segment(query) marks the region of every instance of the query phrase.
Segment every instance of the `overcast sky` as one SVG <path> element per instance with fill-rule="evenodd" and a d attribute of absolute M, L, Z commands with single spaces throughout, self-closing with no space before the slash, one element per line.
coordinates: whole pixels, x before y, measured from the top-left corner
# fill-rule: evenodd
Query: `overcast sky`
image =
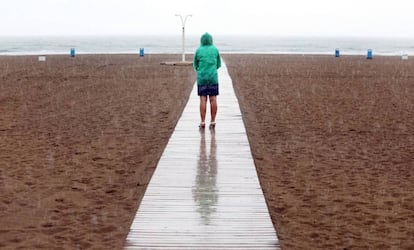
<path fill-rule="evenodd" d="M 215 35 L 235 34 L 250 35 L 259 35 L 334 36 L 403 36 L 414 37 L 414 1 L 410 0 L 257 0 L 253 1 L 245 0 L 66 0 L 1 0 L 0 31 L 0 36 L 17 35 L 152 35 L 175 34 L 181 32 L 181 20 L 173 14 L 194 15 L 186 21 L 186 34 L 198 35 L 207 31 Z"/>

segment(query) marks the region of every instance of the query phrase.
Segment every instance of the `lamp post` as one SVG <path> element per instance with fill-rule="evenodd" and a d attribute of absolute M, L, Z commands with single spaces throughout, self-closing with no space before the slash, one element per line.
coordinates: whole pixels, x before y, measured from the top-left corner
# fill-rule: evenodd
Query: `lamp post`
<path fill-rule="evenodd" d="M 184 19 L 183 16 L 179 14 L 177 14 L 174 16 L 180 17 L 182 25 L 182 60 L 184 63 L 185 59 L 185 24 L 187 20 L 188 17 L 192 17 L 192 15 L 186 15 Z"/>

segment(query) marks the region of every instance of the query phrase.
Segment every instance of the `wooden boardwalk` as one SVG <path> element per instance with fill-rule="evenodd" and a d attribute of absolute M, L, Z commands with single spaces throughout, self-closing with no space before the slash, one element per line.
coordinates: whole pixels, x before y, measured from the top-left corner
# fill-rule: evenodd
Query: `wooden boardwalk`
<path fill-rule="evenodd" d="M 272 224 L 256 172 L 238 103 L 234 93 L 232 83 L 224 64 L 223 68 L 219 70 L 220 92 L 218 99 L 219 106 L 216 130 L 209 130 L 207 122 L 205 131 L 199 131 L 198 127 L 199 119 L 199 101 L 195 86 L 188 103 L 162 156 L 147 189 L 131 228 L 125 244 L 125 249 L 280 249 L 277 237 Z"/>

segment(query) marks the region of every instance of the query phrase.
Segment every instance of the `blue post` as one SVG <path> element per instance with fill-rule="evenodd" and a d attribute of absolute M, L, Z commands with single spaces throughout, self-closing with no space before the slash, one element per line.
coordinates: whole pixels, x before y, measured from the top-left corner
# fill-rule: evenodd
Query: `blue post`
<path fill-rule="evenodd" d="M 71 48 L 70 51 L 70 55 L 71 57 L 75 57 L 75 48 Z"/>
<path fill-rule="evenodd" d="M 367 54 L 367 59 L 372 59 L 373 57 L 372 49 L 368 49 Z"/>
<path fill-rule="evenodd" d="M 140 57 L 144 57 L 144 48 L 140 48 L 139 53 Z"/>
<path fill-rule="evenodd" d="M 340 57 L 340 52 L 338 48 L 336 48 L 335 51 L 335 57 Z"/>

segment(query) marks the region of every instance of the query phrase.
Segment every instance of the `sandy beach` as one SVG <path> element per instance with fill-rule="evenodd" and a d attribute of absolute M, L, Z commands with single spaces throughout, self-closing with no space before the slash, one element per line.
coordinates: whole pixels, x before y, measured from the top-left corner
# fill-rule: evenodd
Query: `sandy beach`
<path fill-rule="evenodd" d="M 283 249 L 414 249 L 414 59 L 403 60 L 399 57 L 376 57 L 371 61 L 362 56 L 343 56 L 337 59 L 332 56 L 294 55 L 224 55 L 225 59 L 237 93 L 259 177 L 271 215 Z"/>
<path fill-rule="evenodd" d="M 258 174 L 282 249 L 414 249 L 414 59 L 404 60 L 396 57 L 376 57 L 372 60 L 357 56 L 269 55 L 224 55 L 240 104 Z M 66 56 L 47 56 L 46 62 L 38 62 L 37 56 L 0 57 L 0 249 L 121 249 L 148 182 L 186 102 L 195 79 L 193 68 L 186 66 L 161 66 L 160 62 L 180 59 L 178 55 L 147 55 L 143 58 L 133 55 L 80 55 L 73 58 Z"/>
<path fill-rule="evenodd" d="M 143 58 L 133 55 L 80 55 L 73 58 L 66 56 L 47 56 L 46 62 L 38 62 L 38 56 L 0 57 L 0 221 L 0 249 L 121 249 L 145 189 L 186 102 L 194 82 L 195 75 L 191 67 L 160 66 L 160 62 L 180 59 L 178 55 L 147 55 Z"/>

